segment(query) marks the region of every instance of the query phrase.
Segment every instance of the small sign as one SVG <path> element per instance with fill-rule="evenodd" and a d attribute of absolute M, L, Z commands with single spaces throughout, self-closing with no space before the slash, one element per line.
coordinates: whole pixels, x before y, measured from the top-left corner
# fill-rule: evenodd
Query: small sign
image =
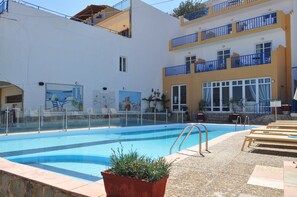
<path fill-rule="evenodd" d="M 281 100 L 272 100 L 274 101 L 270 101 L 270 107 L 281 107 Z"/>

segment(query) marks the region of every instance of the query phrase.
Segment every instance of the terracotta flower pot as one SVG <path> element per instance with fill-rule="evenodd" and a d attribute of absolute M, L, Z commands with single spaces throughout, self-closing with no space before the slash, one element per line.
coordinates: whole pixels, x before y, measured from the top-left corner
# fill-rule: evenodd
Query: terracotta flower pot
<path fill-rule="evenodd" d="M 107 194 L 107 197 L 163 197 L 165 193 L 166 185 L 168 177 L 165 177 L 153 183 L 148 182 L 144 180 L 137 179 L 124 176 L 118 176 L 113 174 L 108 170 L 101 172 L 104 182 L 105 190 Z"/>

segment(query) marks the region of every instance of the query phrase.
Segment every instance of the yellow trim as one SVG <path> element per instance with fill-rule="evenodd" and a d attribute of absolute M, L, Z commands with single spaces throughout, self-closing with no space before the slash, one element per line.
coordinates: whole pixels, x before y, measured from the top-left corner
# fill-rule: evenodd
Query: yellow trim
<path fill-rule="evenodd" d="M 209 14 L 207 16 L 199 18 L 189 21 L 185 21 L 184 17 L 181 17 L 180 20 L 180 25 L 183 26 L 192 24 L 200 22 L 211 18 L 226 14 L 239 10 L 254 6 L 270 1 L 272 0 L 258 0 L 253 2 L 247 3 L 247 0 L 244 0 L 243 4 L 237 7 L 235 7 L 228 9 L 222 10 L 221 12 L 215 13 L 213 11 L 213 6 L 210 6 L 209 9 Z"/>
<path fill-rule="evenodd" d="M 201 38 L 201 32 L 198 32 L 198 42 L 196 42 L 180 46 L 176 47 L 174 47 L 170 46 L 169 51 L 178 50 L 201 45 L 219 41 L 229 39 L 235 38 L 241 36 L 257 33 L 270 30 L 272 29 L 281 28 L 285 31 L 286 31 L 286 15 L 281 11 L 277 11 L 277 23 L 272 25 L 262 27 L 239 32 L 236 31 L 236 22 L 233 22 L 232 25 L 232 33 L 223 36 L 212 38 L 202 41 Z"/>

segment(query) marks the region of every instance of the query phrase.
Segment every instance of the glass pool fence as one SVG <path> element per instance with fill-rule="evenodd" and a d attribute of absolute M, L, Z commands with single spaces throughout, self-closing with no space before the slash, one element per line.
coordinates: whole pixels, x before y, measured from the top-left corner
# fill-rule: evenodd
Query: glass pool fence
<path fill-rule="evenodd" d="M 132 126 L 153 125 L 177 123 L 184 123 L 187 112 L 183 111 L 176 111 L 170 112 L 166 111 L 162 112 L 138 112 L 124 111 L 118 112 L 114 109 L 107 109 L 106 112 L 94 112 L 93 109 L 88 109 L 87 112 L 67 111 L 68 110 L 60 111 L 51 111 L 40 109 L 21 110 L 17 108 L 10 109 L 8 108 L 4 110 L 1 110 L 0 119 L 1 126 L 0 127 L 0 134 L 8 135 L 12 133 L 27 132 L 39 132 L 52 130 L 65 131 L 72 129 L 89 128 L 87 129 L 102 127 L 121 127 Z"/>

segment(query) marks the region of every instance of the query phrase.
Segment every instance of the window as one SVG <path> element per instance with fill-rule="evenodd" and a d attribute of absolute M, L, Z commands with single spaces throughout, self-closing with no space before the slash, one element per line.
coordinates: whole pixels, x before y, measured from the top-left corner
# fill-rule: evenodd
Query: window
<path fill-rule="evenodd" d="M 126 57 L 120 57 L 119 60 L 119 71 L 122 72 L 127 72 L 127 62 Z"/>
<path fill-rule="evenodd" d="M 220 112 L 233 110 L 237 112 L 243 111 L 248 113 L 257 112 L 264 109 L 264 107 L 269 106 L 269 101 L 271 98 L 271 78 L 258 78 L 256 79 L 246 79 L 227 81 L 215 82 L 211 82 L 203 83 L 203 98 L 206 103 L 204 110 L 209 111 L 220 111 Z M 231 104 L 232 102 L 236 103 L 235 105 Z"/>
<path fill-rule="evenodd" d="M 256 52 L 259 56 L 258 62 L 259 61 L 260 61 L 259 64 L 267 64 L 271 63 L 271 57 L 272 43 L 270 42 L 264 42 L 266 43 L 262 43 L 256 44 Z"/>
<path fill-rule="evenodd" d="M 230 50 L 221 50 L 223 51 L 218 51 L 217 54 L 218 66 L 220 67 L 226 65 L 226 59 L 229 58 L 230 58 Z"/>
<path fill-rule="evenodd" d="M 196 62 L 196 56 L 195 55 L 193 56 L 189 56 L 185 58 L 185 64 L 187 65 L 191 65 L 191 64 Z"/>
<path fill-rule="evenodd" d="M 185 110 L 185 108 L 187 105 L 187 86 L 185 85 L 179 85 L 175 86 L 172 86 L 172 107 L 173 111 L 178 111 Z"/>
<path fill-rule="evenodd" d="M 15 95 L 11 96 L 6 96 L 5 98 L 5 102 L 8 103 L 18 103 L 22 102 L 22 95 Z"/>

